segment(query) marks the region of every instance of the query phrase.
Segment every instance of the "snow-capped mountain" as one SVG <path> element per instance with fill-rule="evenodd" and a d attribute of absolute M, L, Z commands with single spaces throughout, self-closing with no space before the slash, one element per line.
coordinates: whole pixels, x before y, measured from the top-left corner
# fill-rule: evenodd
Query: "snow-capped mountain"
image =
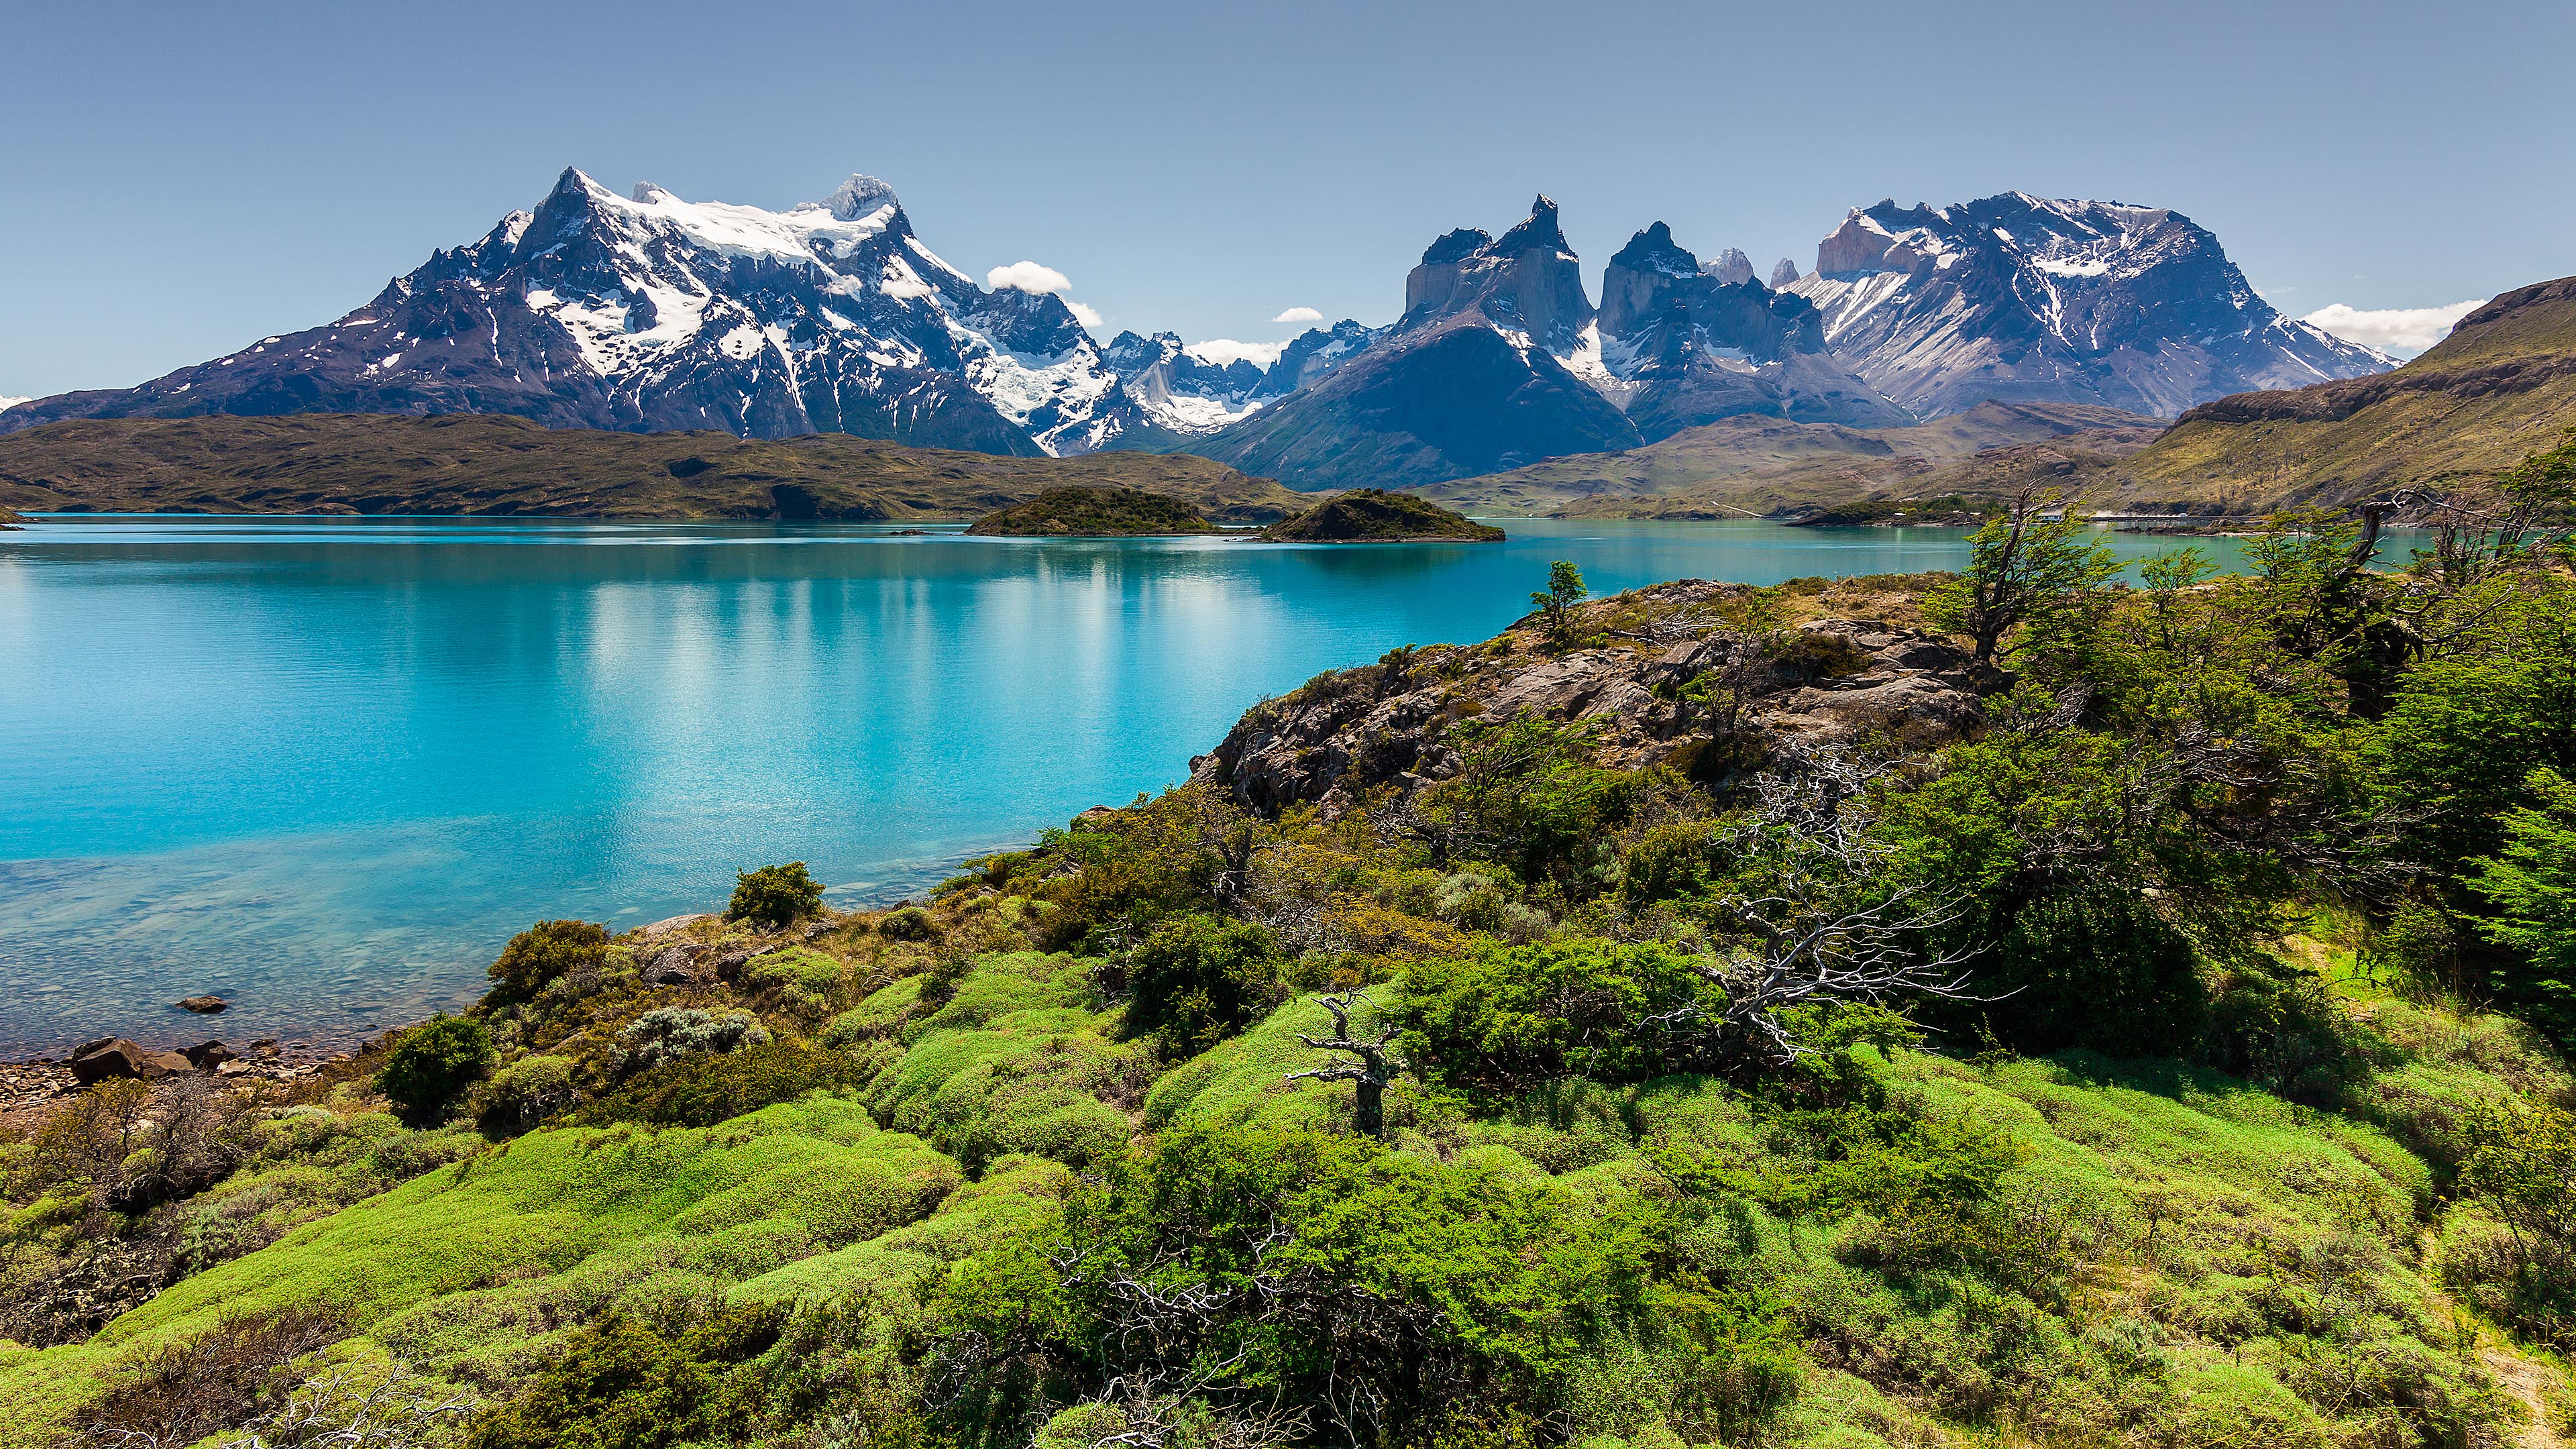
<path fill-rule="evenodd" d="M 1605 269 L 1596 338 L 1568 363 L 1623 410 L 1644 440 L 1652 443 L 1685 428 L 1747 413 L 1856 426 L 1904 426 L 1912 420 L 1827 353 L 1819 311 L 1803 297 L 1774 291 L 1754 280 L 1748 259 L 1731 249 L 1706 266 L 1674 240 L 1666 223 L 1657 222 L 1632 237 Z"/>
<path fill-rule="evenodd" d="M 1374 340 L 1354 334 L 1362 349 L 1336 372 L 1190 447 L 1201 453 L 1307 488 L 1390 481 L 1409 486 L 1504 469 L 1556 455 L 1637 447 L 1703 423 L 1748 412 L 1859 426 L 1903 425 L 1913 421 L 1827 353 L 1819 312 L 1809 301 L 1762 286 L 1742 252 L 1729 250 L 1704 267 L 1660 222 L 1637 234 L 1606 267 L 1600 306 L 1592 304 L 1553 200 L 1541 195 L 1527 218 L 1498 237 L 1473 228 L 1450 232 L 1433 242 L 1406 280 L 1404 317 Z"/>
<path fill-rule="evenodd" d="M 1215 346 L 1184 343 L 1176 333 L 1160 332 L 1149 337 L 1123 331 L 1102 350 L 1102 357 L 1119 379 L 1120 394 L 1101 415 L 1105 448 L 1144 448 L 1177 446 L 1241 420 L 1258 408 L 1316 380 L 1365 347 L 1379 334 L 1347 319 L 1331 329 L 1311 329 L 1285 345 L 1267 368 L 1241 356 L 1227 356 Z"/>
<path fill-rule="evenodd" d="M 27 397 L 14 397 L 0 396 L 0 412 L 5 412 L 13 408 L 35 400 Z"/>
<path fill-rule="evenodd" d="M 1819 247 L 1816 271 L 1786 285 L 1822 310 L 1824 338 L 1832 351 L 1878 391 L 1923 418 L 1959 412 L 1987 399 L 2090 403 L 2164 416 L 2232 392 L 2289 387 L 2386 370 L 2395 360 L 2275 312 L 2253 289 L 2211 233 L 2172 210 L 2087 201 L 2045 200 L 2014 192 L 1956 206 L 1897 208 L 1891 200 L 1853 212 Z"/>
<path fill-rule="evenodd" d="M 1170 358 L 1110 358 L 1057 296 L 1003 287 L 987 290 L 928 249 L 886 183 L 855 175 L 827 198 L 783 211 L 687 200 L 647 183 L 623 197 L 569 168 L 535 210 L 513 213 L 479 241 L 441 252 L 332 325 L 280 336 L 131 390 L 70 394 L 10 410 L 0 427 L 15 429 L 67 417 L 324 411 L 514 413 L 555 425 L 624 430 L 717 429 L 760 438 L 838 431 L 917 444 L 1023 455 L 1090 452 L 1144 426 L 1158 439 L 1194 437 L 1244 414 L 1262 370 L 1204 368 Z M 1315 332 L 1307 352 L 1334 347 L 1338 334 Z"/>

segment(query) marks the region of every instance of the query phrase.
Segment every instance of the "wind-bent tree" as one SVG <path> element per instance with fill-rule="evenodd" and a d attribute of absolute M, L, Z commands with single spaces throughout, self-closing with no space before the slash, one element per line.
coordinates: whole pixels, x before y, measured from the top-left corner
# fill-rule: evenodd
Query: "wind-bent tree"
<path fill-rule="evenodd" d="M 1354 1059 L 1287 1074 L 1284 1080 L 1310 1078 L 1326 1081 L 1351 1081 L 1355 1083 L 1355 1126 L 1360 1133 L 1373 1137 L 1383 1136 L 1383 1091 L 1407 1064 L 1387 1051 L 1401 1030 L 1390 1023 L 1374 1041 L 1354 1037 L 1349 1018 L 1352 1009 L 1366 1004 L 1363 991 L 1356 989 L 1336 995 L 1327 994 L 1316 998 L 1335 1019 L 1335 1036 L 1320 1039 L 1299 1033 L 1299 1040 L 1310 1048 L 1345 1053 Z"/>
<path fill-rule="evenodd" d="M 1978 662 L 1993 662 L 2005 637 L 2019 626 L 2043 637 L 2058 632 L 2056 627 L 2089 617 L 2120 565 L 2091 535 L 2089 519 L 2079 509 L 2080 500 L 2034 484 L 2014 493 L 2003 515 L 1985 524 L 1972 538 L 1969 567 L 1925 597 L 1924 615 L 1939 627 L 1971 638 Z"/>

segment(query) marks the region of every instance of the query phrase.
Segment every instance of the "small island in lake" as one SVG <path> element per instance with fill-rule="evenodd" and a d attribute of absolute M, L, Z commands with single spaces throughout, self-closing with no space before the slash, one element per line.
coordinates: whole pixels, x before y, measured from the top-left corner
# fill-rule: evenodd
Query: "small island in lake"
<path fill-rule="evenodd" d="M 1327 543 L 1364 543 L 1442 541 L 1497 542 L 1507 537 L 1502 529 L 1478 523 L 1415 495 L 1370 488 L 1341 493 L 1307 511 L 1268 526 L 1259 534 L 1264 540 Z"/>
<path fill-rule="evenodd" d="M 1034 498 L 986 514 L 966 530 L 969 534 L 993 536 L 1139 536 L 1207 534 L 1222 531 L 1202 511 L 1181 499 L 1126 487 L 1067 486 L 1049 489 Z"/>

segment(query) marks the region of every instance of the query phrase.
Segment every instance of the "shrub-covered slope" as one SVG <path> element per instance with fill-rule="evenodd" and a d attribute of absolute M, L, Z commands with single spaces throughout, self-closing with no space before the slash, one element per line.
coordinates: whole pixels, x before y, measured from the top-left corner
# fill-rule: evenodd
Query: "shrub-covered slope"
<path fill-rule="evenodd" d="M 1195 534 L 1220 531 L 1204 514 L 1184 501 L 1132 488 L 1104 487 L 1061 487 L 1051 489 L 1026 502 L 999 509 L 977 520 L 967 531 L 972 534 L 1034 536 L 1063 535 L 1085 536 Z"/>
<path fill-rule="evenodd" d="M 300 1099 L 211 1096 L 184 1081 L 93 1092 L 9 1152 L 0 1445 L 148 1434 L 158 1442 L 677 1446 L 1532 1445 L 2548 1446 L 2566 1419 L 2576 1090 L 2564 1065 L 2565 866 L 2576 584 L 2534 556 L 2404 573 L 2351 570 L 2351 531 L 2308 517 L 2256 540 L 2252 575 L 2213 581 L 2179 558 L 2120 590 L 2063 527 L 2026 533 L 2010 554 L 2048 579 L 2017 596 L 1997 573 L 1747 588 L 1683 583 L 1585 604 L 1571 575 L 1538 614 L 1482 645 L 1399 651 L 1257 709 L 1188 784 L 977 863 L 920 904 L 836 916 L 800 865 L 747 874 L 728 913 L 624 932 L 545 921 L 510 943 L 477 1010 L 400 1033 Z M 143 1276 L 102 1323 L 40 1313 L 49 1285 L 118 1264 Z M 2364 649 L 2376 628 L 2428 642 Z"/>
<path fill-rule="evenodd" d="M 1456 541 L 1487 542 L 1503 540 L 1505 530 L 1481 524 L 1415 495 L 1363 487 L 1346 492 L 1264 528 L 1261 537 L 1275 541 L 1321 543 Z"/>

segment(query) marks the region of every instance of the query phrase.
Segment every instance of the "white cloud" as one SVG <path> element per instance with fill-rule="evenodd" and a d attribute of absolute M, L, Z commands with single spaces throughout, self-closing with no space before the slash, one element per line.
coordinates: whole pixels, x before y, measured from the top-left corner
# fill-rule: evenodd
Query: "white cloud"
<path fill-rule="evenodd" d="M 1069 289 L 1070 281 L 1062 272 L 1027 259 L 1012 264 L 991 268 L 987 274 L 987 287 L 995 289 L 1010 288 L 1032 293 L 1060 293 Z"/>
<path fill-rule="evenodd" d="M 1323 314 L 1315 308 L 1304 306 L 1296 306 L 1288 309 L 1271 319 L 1274 323 L 1310 323 L 1323 321 Z"/>
<path fill-rule="evenodd" d="M 1102 325 L 1103 317 L 1095 308 L 1080 302 L 1067 302 L 1068 307 L 1077 321 L 1086 328 L 1096 328 Z"/>
<path fill-rule="evenodd" d="M 1264 343 L 1246 342 L 1229 339 L 1213 339 L 1184 345 L 1184 352 L 1202 361 L 1223 367 L 1241 359 L 1265 368 L 1275 362 L 1288 344 L 1284 342 Z"/>
<path fill-rule="evenodd" d="M 2301 319 L 2342 339 L 2410 358 L 2446 338 L 2452 326 L 2468 313 L 2483 305 L 2486 299 L 2475 299 L 2436 307 L 2366 310 L 2335 303 L 2305 316 Z"/>

